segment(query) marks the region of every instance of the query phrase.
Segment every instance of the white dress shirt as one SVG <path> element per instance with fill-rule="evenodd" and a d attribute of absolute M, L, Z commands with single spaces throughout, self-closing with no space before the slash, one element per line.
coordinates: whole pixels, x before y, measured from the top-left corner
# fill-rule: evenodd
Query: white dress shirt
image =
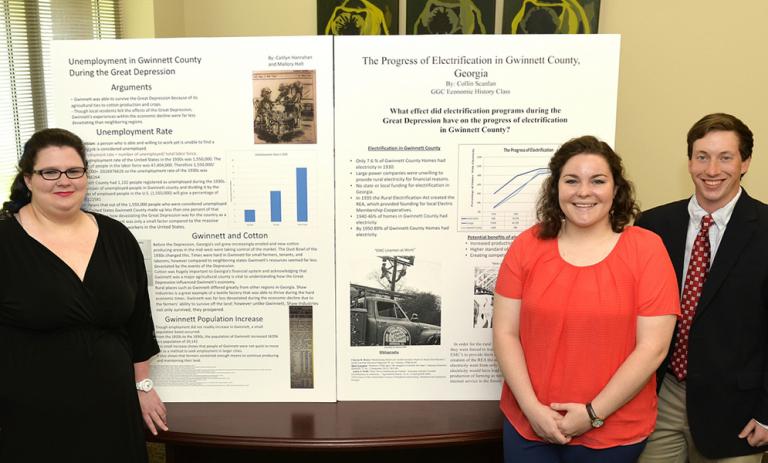
<path fill-rule="evenodd" d="M 743 190 L 740 188 L 736 196 L 724 206 L 710 214 L 701 207 L 698 202 L 694 194 L 688 203 L 689 221 L 685 249 L 682 282 L 685 282 L 686 275 L 695 238 L 699 231 L 701 226 L 701 221 L 704 216 L 711 215 L 714 221 L 713 225 L 709 229 L 710 255 L 710 268 L 713 263 L 723 235 L 733 212 L 736 203 L 741 195 Z"/>

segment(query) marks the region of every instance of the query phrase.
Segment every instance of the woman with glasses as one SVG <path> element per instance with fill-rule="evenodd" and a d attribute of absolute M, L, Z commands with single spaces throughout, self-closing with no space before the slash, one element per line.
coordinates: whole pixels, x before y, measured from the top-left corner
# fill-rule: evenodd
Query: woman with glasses
<path fill-rule="evenodd" d="M 149 359 L 159 352 L 150 311 L 146 272 L 139 244 L 124 225 L 106 216 L 82 210 L 88 186 L 88 169 L 83 142 L 73 133 L 60 129 L 45 129 L 34 134 L 26 143 L 11 190 L 10 200 L 3 204 L 0 223 L 0 372 L 0 462 L 147 462 L 142 421 L 155 435 L 158 428 L 166 430 L 166 411 L 149 378 Z"/>

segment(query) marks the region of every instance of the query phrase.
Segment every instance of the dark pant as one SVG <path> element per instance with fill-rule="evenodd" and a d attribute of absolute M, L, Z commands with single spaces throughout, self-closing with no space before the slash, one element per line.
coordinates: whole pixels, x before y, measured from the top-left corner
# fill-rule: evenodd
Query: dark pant
<path fill-rule="evenodd" d="M 635 463 L 646 444 L 646 440 L 632 445 L 619 446 L 603 449 L 594 449 L 578 445 L 561 445 L 544 442 L 527 440 L 520 435 L 505 418 L 503 429 L 503 436 L 504 458 L 505 463 Z"/>

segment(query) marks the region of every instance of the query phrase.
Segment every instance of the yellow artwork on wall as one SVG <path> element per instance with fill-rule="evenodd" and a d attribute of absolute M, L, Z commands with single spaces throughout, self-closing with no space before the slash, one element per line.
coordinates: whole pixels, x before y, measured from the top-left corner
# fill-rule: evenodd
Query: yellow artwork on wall
<path fill-rule="evenodd" d="M 407 33 L 415 35 L 426 34 L 492 34 L 494 31 L 495 1 L 487 0 L 410 0 L 407 4 Z"/>
<path fill-rule="evenodd" d="M 505 0 L 502 20 L 503 28 L 503 33 L 518 34 L 584 34 L 597 33 L 600 0 Z"/>
<path fill-rule="evenodd" d="M 323 35 L 389 35 L 398 33 L 397 0 L 318 0 L 317 5 L 318 27 L 318 34 Z"/>

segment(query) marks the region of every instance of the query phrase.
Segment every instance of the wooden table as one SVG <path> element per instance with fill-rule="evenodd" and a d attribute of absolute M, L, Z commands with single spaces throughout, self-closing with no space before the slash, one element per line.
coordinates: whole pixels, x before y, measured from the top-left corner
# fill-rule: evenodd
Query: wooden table
<path fill-rule="evenodd" d="M 438 457 L 440 462 L 502 462 L 501 443 L 502 418 L 497 401 L 441 401 L 419 402 L 397 402 L 278 403 L 167 403 L 170 431 L 155 437 L 149 435 L 149 441 L 166 443 L 167 463 L 230 462 L 361 462 L 365 463 L 427 461 Z"/>

